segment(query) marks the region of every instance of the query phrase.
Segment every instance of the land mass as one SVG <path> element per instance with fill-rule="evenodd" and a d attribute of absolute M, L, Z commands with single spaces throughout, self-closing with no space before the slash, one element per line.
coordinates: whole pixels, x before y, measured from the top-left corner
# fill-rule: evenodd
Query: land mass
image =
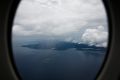
<path fill-rule="evenodd" d="M 24 45 L 23 43 L 22 47 L 25 47 L 33 49 L 46 49 L 59 50 L 66 50 L 74 48 L 77 50 L 87 50 L 100 51 L 104 51 L 107 49 L 104 47 L 97 47 L 93 45 L 91 46 L 87 44 L 82 44 L 81 42 L 81 44 L 69 42 L 63 41 L 39 41 L 36 43 L 32 43 L 26 44 Z"/>

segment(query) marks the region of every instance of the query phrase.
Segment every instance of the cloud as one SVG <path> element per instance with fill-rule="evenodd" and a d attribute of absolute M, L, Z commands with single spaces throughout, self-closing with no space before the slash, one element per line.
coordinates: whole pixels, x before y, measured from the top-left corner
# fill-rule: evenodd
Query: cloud
<path fill-rule="evenodd" d="M 88 1 L 82 0 L 22 0 L 18 8 L 14 22 L 13 30 L 14 28 L 13 34 L 17 35 L 26 36 L 47 35 L 56 35 L 60 36 L 65 35 L 76 32 L 80 31 L 81 28 L 87 26 L 91 24 L 93 25 L 99 22 L 89 22 L 93 20 L 96 21 L 100 19 L 104 20 L 106 19 L 105 14 L 104 7 L 101 1 L 102 0 L 86 0 Z M 22 27 L 22 32 L 21 29 L 20 29 L 16 31 L 15 30 L 16 25 L 19 25 L 16 27 Z M 102 25 L 105 23 L 101 24 Z"/>
<path fill-rule="evenodd" d="M 18 37 L 23 37 L 21 38 L 30 37 L 45 37 L 45 36 L 47 37 L 59 39 L 67 41 L 71 41 L 76 43 L 76 42 L 80 43 L 81 41 L 85 43 L 87 43 L 91 45 L 102 46 L 106 46 L 107 43 L 106 42 L 108 33 L 107 32 L 107 19 L 104 6 L 103 5 L 101 0 L 22 0 L 19 6 L 14 20 L 13 29 L 13 36 Z M 103 25 L 104 26 L 99 26 L 99 25 Z"/>
<path fill-rule="evenodd" d="M 83 43 L 86 43 L 90 45 L 95 45 L 101 47 L 106 47 L 107 46 L 108 32 L 104 31 L 104 27 L 103 26 L 99 26 L 95 29 L 86 29 L 84 33 L 83 34 L 81 39 Z"/>

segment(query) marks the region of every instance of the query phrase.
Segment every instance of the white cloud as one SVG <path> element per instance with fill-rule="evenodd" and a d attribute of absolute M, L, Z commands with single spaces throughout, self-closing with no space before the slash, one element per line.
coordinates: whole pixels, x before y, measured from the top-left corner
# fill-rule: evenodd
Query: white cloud
<path fill-rule="evenodd" d="M 61 39 L 68 41 L 76 42 L 80 43 L 81 41 L 81 40 L 86 43 L 93 44 L 97 43 L 96 46 L 105 46 L 106 44 L 107 37 L 107 33 L 105 29 L 105 27 L 107 27 L 106 15 L 104 7 L 102 3 L 102 0 L 22 0 L 18 8 L 15 19 L 14 20 L 13 31 L 13 35 L 16 35 L 17 37 L 21 36 L 28 37 L 48 36 L 51 36 L 55 38 L 61 37 Z M 98 26 L 99 25 L 104 25 L 104 27 L 102 26 Z M 96 26 L 97 26 L 99 27 L 93 27 Z M 84 33 L 82 32 L 85 31 Z"/>
<path fill-rule="evenodd" d="M 36 34 L 41 35 L 42 33 L 46 35 L 63 35 L 71 33 L 77 31 L 82 27 L 89 25 L 89 21 L 99 19 L 106 19 L 105 14 L 104 8 L 102 3 L 101 0 L 86 0 L 88 1 L 80 0 L 22 0 L 21 3 L 18 8 L 14 22 L 14 25 L 21 25 L 18 27 L 22 27 L 22 31 L 23 31 L 29 35 L 33 36 L 33 35 L 35 36 Z M 20 29 L 16 31 L 18 32 L 16 33 L 15 29 L 12 34 L 14 34 L 21 33 L 21 29 Z M 18 35 L 25 36 L 23 32 L 22 34 L 18 34 Z M 96 4 L 98 5 L 95 5 Z M 35 32 L 37 33 L 34 33 Z"/>
<path fill-rule="evenodd" d="M 95 45 L 101 47 L 99 46 L 104 47 L 108 46 L 107 45 L 108 33 L 109 32 L 104 31 L 104 27 L 102 26 L 98 26 L 98 28 L 94 29 L 85 29 L 87 30 L 83 33 L 82 38 L 81 38 L 83 43 L 87 43 L 91 45 Z"/>

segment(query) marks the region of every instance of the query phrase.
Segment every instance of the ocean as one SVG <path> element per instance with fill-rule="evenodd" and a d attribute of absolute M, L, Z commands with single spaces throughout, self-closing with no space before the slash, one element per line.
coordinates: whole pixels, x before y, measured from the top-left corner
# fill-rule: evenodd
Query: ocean
<path fill-rule="evenodd" d="M 15 43 L 13 43 L 13 53 L 14 61 L 16 65 L 18 71 L 22 79 L 23 80 L 95 80 L 95 78 L 101 67 L 104 60 L 105 54 L 105 52 L 101 51 L 92 51 L 88 49 L 87 49 L 83 51 L 77 50 L 73 48 L 72 49 L 64 50 L 59 51 L 51 49 L 33 49 L 25 47 L 22 47 L 21 44 Z"/>

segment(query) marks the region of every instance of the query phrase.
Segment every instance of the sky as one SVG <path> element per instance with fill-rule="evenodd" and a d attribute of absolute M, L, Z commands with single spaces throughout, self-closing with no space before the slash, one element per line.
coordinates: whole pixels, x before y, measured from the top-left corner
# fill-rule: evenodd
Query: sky
<path fill-rule="evenodd" d="M 16 12 L 15 18 L 13 24 L 13 36 L 14 40 L 16 37 L 17 39 L 22 38 L 20 39 L 28 38 L 35 39 L 37 38 L 42 39 L 40 38 L 49 39 L 57 39 L 61 40 L 66 41 L 77 43 L 85 43 L 91 45 L 106 47 L 107 46 L 108 32 L 107 18 L 104 6 L 101 0 L 21 0 L 21 1 Z"/>

